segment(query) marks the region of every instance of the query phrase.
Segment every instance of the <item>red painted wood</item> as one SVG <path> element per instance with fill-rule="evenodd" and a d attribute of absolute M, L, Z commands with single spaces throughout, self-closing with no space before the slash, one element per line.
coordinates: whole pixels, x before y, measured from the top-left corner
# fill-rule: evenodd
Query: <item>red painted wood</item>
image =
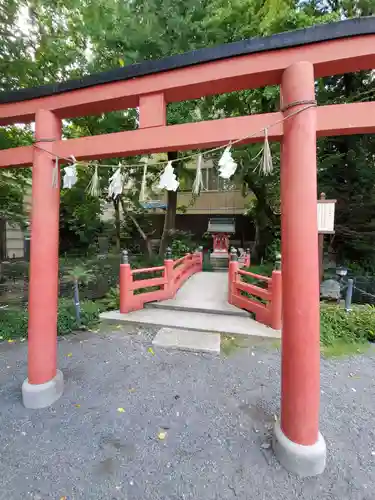
<path fill-rule="evenodd" d="M 277 330 L 281 329 L 282 325 L 282 278 L 281 271 L 275 270 L 272 274 L 272 279 L 270 287 L 270 292 L 272 296 L 272 299 L 270 303 L 271 317 L 271 327 Z"/>
<path fill-rule="evenodd" d="M 32 384 L 40 384 L 48 382 L 56 376 L 57 362 L 57 317 L 58 295 L 58 267 L 60 190 L 58 181 L 58 187 L 53 187 L 52 181 L 55 164 L 54 159 L 48 152 L 34 149 L 34 167 L 32 173 L 31 247 L 29 297 L 28 309 L 29 313 L 28 334 L 28 381 Z M 36 125 L 35 129 L 36 141 L 43 139 L 58 139 L 61 135 L 61 121 L 49 111 L 38 111 L 36 118 Z M 54 143 L 46 141 L 40 143 L 46 151 L 51 151 Z"/>
<path fill-rule="evenodd" d="M 163 266 L 157 266 L 159 267 L 144 268 L 140 268 L 132 270 L 132 275 L 149 272 L 165 271 L 165 267 Z"/>
<path fill-rule="evenodd" d="M 235 261 L 229 262 L 228 281 L 228 302 L 231 304 L 253 313 L 256 315 L 256 320 L 275 329 L 281 329 L 281 271 L 274 271 L 271 278 L 239 269 L 239 264 Z M 264 289 L 255 285 L 241 281 L 241 275 L 254 277 L 268 283 L 268 289 Z M 240 291 L 246 292 L 254 296 L 268 301 L 266 306 L 248 297 L 241 295 Z"/>
<path fill-rule="evenodd" d="M 178 125 L 142 129 L 60 141 L 55 142 L 54 153 L 62 157 L 68 157 L 73 154 L 78 160 L 88 160 L 176 150 L 204 149 L 224 144 L 244 136 L 244 130 L 256 133 L 253 137 L 242 143 L 259 142 L 264 140 L 263 128 L 283 118 L 281 113 L 267 113 L 259 115 L 254 115 Z M 375 133 L 375 123 L 373 119 L 375 115 L 375 102 L 336 105 L 317 107 L 317 136 L 344 135 L 367 133 Z M 33 147 L 29 146 L 0 150 L 0 168 L 22 166 L 31 166 L 33 158 Z M 283 135 L 283 128 L 281 124 L 269 129 L 269 140 L 281 140 Z"/>
<path fill-rule="evenodd" d="M 189 254 L 175 261 L 171 260 L 165 260 L 165 265 L 153 268 L 136 269 L 132 271 L 129 264 L 120 265 L 120 313 L 126 313 L 137 310 L 142 309 L 145 303 L 173 298 L 176 292 L 191 275 L 202 270 L 202 266 L 203 258 L 201 253 Z M 164 276 L 157 278 L 153 278 L 142 280 L 134 280 L 132 275 L 147 272 L 154 272 L 156 271 L 164 271 Z M 160 286 L 159 290 L 148 292 L 144 292 L 134 295 L 134 290 L 151 287 L 152 286 Z"/>
<path fill-rule="evenodd" d="M 246 254 L 244 264 L 245 267 L 249 268 L 251 264 L 251 258 L 250 254 Z"/>
<path fill-rule="evenodd" d="M 319 279 L 317 209 L 316 119 L 316 110 L 312 108 L 285 121 L 281 155 L 281 198 L 282 286 L 283 290 L 282 303 L 283 330 L 282 335 L 282 370 L 281 429 L 290 440 L 301 445 L 312 445 L 317 442 L 319 426 L 320 372 L 320 354 Z M 302 100 L 310 100 L 315 98 L 314 67 L 310 62 L 299 62 L 288 68 L 283 75 L 282 84 L 282 94 L 283 106 Z M 299 108 L 295 106 L 286 110 L 286 115 Z"/>
<path fill-rule="evenodd" d="M 257 321 L 268 326 L 270 325 L 270 315 L 269 311 L 266 306 L 252 300 L 243 296 L 237 295 L 235 292 L 232 296 L 232 304 L 242 309 L 246 310 L 255 314 Z"/>
<path fill-rule="evenodd" d="M 23 146 L 19 147 L 11 148 L 3 150 L 0 150 L 0 168 L 15 167 L 31 167 L 33 163 L 34 150 L 34 146 Z M 53 144 L 50 144 L 51 149 Z"/>
<path fill-rule="evenodd" d="M 131 290 L 138 290 L 138 289 L 150 287 L 155 286 L 164 286 L 167 282 L 166 278 L 164 277 L 160 277 L 156 278 L 153 278 L 141 280 L 137 280 L 132 282 Z"/>
<path fill-rule="evenodd" d="M 168 296 L 168 298 L 172 298 L 175 296 L 174 279 L 174 261 L 171 259 L 167 259 L 164 261 L 165 267 L 165 275 L 167 280 L 167 284 L 165 288 L 167 292 Z"/>
<path fill-rule="evenodd" d="M 241 275 L 247 276 L 263 281 L 267 282 L 271 282 L 271 278 L 269 277 L 268 277 L 254 273 L 240 269 L 238 272 Z"/>
<path fill-rule="evenodd" d="M 228 271 L 228 302 L 233 305 L 233 285 L 236 280 L 237 282 L 237 272 L 239 268 L 239 264 L 238 261 L 231 261 L 229 262 Z"/>
<path fill-rule="evenodd" d="M 238 290 L 249 293 L 250 294 L 258 297 L 265 300 L 271 300 L 272 298 L 272 293 L 269 291 L 258 286 L 243 282 L 239 281 L 237 281 L 234 286 Z"/>
<path fill-rule="evenodd" d="M 134 310 L 134 306 L 133 299 L 134 295 L 131 289 L 132 281 L 132 273 L 131 269 L 130 264 L 121 264 L 120 267 L 120 313 L 127 313 Z"/>
<path fill-rule="evenodd" d="M 346 38 L 292 48 L 246 55 L 202 64 L 132 79 L 95 86 L 23 102 L 0 105 L 0 125 L 29 122 L 33 120 L 38 109 L 54 110 L 59 118 L 68 118 L 138 107 L 141 95 L 164 92 L 166 102 L 180 101 L 198 98 L 203 96 L 224 93 L 239 90 L 279 84 L 284 70 L 292 64 L 302 60 L 308 60 L 314 65 L 315 77 L 319 77 L 371 69 L 375 68 L 375 34 Z"/>
<path fill-rule="evenodd" d="M 139 105 L 139 127 L 144 128 L 160 126 L 166 126 L 166 104 L 163 92 L 161 92 L 159 93 L 140 96 Z"/>

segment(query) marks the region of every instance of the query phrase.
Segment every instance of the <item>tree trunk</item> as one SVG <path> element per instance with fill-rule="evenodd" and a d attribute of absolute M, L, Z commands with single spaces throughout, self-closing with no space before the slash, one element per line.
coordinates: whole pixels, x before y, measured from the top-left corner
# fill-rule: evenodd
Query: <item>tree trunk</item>
<path fill-rule="evenodd" d="M 151 239 L 143 230 L 134 216 L 126 210 L 125 204 L 123 199 L 121 199 L 121 203 L 123 211 L 124 217 L 128 216 L 131 220 L 141 236 L 145 243 L 149 259 L 151 259 L 153 256 L 152 242 Z"/>
<path fill-rule="evenodd" d="M 167 209 L 165 215 L 163 231 L 160 243 L 159 252 L 159 256 L 163 258 L 170 240 L 171 235 L 175 229 L 175 225 L 177 206 L 177 191 L 167 191 Z M 177 159 L 177 152 L 168 152 L 168 161 Z"/>
<path fill-rule="evenodd" d="M 0 218 L 0 262 L 6 259 L 6 223 L 5 219 Z"/>
<path fill-rule="evenodd" d="M 6 223 L 5 219 L 0 218 L 0 284 L 2 283 L 3 267 L 2 261 L 6 259 Z"/>
<path fill-rule="evenodd" d="M 121 246 L 121 227 L 120 218 L 119 201 L 120 200 L 116 199 L 114 200 L 113 200 L 115 215 L 115 244 L 116 252 L 120 254 Z"/>

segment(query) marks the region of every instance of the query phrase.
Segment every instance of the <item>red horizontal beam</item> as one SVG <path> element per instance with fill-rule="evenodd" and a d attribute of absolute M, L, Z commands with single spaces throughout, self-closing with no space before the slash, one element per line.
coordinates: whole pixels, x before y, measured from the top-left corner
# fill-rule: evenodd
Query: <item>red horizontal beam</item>
<path fill-rule="evenodd" d="M 131 271 L 132 275 L 139 274 L 139 273 L 156 272 L 165 271 L 165 266 L 157 266 L 159 267 L 143 268 L 135 269 Z"/>
<path fill-rule="evenodd" d="M 89 160 L 103 158 L 140 155 L 140 154 L 197 149 L 206 149 L 227 143 L 247 134 L 255 134 L 252 138 L 243 142 L 256 142 L 263 139 L 264 135 L 262 131 L 266 126 L 282 118 L 281 113 L 273 113 L 256 115 L 169 126 L 156 127 L 89 137 L 55 142 L 55 152 L 60 156 L 66 157 L 72 154 L 78 159 Z M 271 128 L 268 136 L 274 140 L 279 140 L 282 135 L 282 125 Z"/>
<path fill-rule="evenodd" d="M 166 102 L 180 101 L 198 98 L 202 96 L 220 94 L 245 89 L 258 88 L 263 86 L 279 84 L 284 70 L 293 63 L 301 60 L 310 61 L 314 64 L 315 78 L 319 77 L 371 69 L 375 68 L 375 34 L 345 38 L 291 48 L 251 54 L 187 67 L 127 80 L 100 85 L 17 103 L 4 104 L 0 105 L 0 125 L 6 125 L 18 122 L 33 122 L 37 109 L 46 109 L 55 111 L 60 118 L 69 118 L 137 107 L 141 96 L 156 93 L 164 93 Z"/>
<path fill-rule="evenodd" d="M 269 291 L 258 286 L 243 282 L 242 282 L 237 281 L 233 283 L 233 287 L 236 289 L 233 293 L 237 293 L 236 291 L 240 290 L 254 296 L 259 297 L 262 299 L 269 301 L 272 299 L 272 293 Z"/>
<path fill-rule="evenodd" d="M 168 283 L 167 278 L 163 277 L 158 277 L 160 278 L 153 278 L 133 281 L 129 289 L 134 291 L 143 288 L 147 288 L 155 286 L 163 286 L 167 284 Z"/>
<path fill-rule="evenodd" d="M 317 137 L 346 135 L 367 134 L 375 134 L 375 101 L 371 102 L 331 105 L 318 107 L 317 120 Z"/>
<path fill-rule="evenodd" d="M 242 143 L 258 142 L 263 140 L 264 136 L 263 129 L 268 126 L 282 119 L 282 113 L 271 113 L 177 125 L 156 127 L 74 139 L 57 141 L 54 146 L 54 153 L 61 157 L 68 157 L 73 154 L 78 160 L 91 160 L 103 158 L 129 156 L 150 153 L 172 151 L 181 151 L 195 149 L 206 149 L 228 143 L 246 135 L 252 135 Z M 375 102 L 322 106 L 317 108 L 317 137 L 340 135 L 350 135 L 368 133 L 375 133 Z M 0 151 L 0 167 L 27 166 L 31 165 L 33 157 L 33 146 L 27 146 Z M 273 141 L 282 139 L 283 127 L 280 123 L 269 129 L 269 139 Z"/>
<path fill-rule="evenodd" d="M 3 150 L 0 150 L 0 168 L 9 167 L 25 167 L 32 166 L 33 158 L 33 146 L 23 146 L 21 147 L 11 148 Z"/>
<path fill-rule="evenodd" d="M 237 273 L 244 276 L 248 276 L 257 279 L 261 281 L 270 282 L 272 281 L 272 278 L 265 276 L 242 270 L 240 269 Z"/>

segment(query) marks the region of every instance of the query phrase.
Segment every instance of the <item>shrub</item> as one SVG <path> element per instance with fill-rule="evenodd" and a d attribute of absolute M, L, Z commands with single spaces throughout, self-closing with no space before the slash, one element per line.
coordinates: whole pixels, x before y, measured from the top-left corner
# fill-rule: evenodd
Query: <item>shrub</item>
<path fill-rule="evenodd" d="M 114 310 L 118 310 L 120 307 L 120 290 L 119 286 L 116 286 L 111 288 L 104 298 L 99 301 L 102 305 L 104 310 L 109 311 Z"/>
<path fill-rule="evenodd" d="M 172 254 L 174 259 L 182 257 L 189 253 L 193 252 L 197 249 L 197 244 L 193 240 L 192 234 L 189 232 L 179 231 L 175 230 L 173 234 L 173 239 L 171 245 Z"/>
<path fill-rule="evenodd" d="M 27 332 L 28 322 L 28 316 L 26 310 L 22 309 L 5 309 L 0 311 L 0 333 L 2 337 L 6 339 L 11 338 L 18 337 L 22 337 L 26 336 Z"/>
<path fill-rule="evenodd" d="M 58 316 L 58 335 L 64 335 L 81 328 L 76 319 L 75 307 L 73 301 L 69 299 L 62 299 L 59 301 Z M 80 303 L 81 313 L 81 325 L 88 327 L 92 326 L 99 321 L 100 306 L 94 302 L 90 301 L 83 301 Z"/>
<path fill-rule="evenodd" d="M 321 306 L 320 316 L 321 328 L 321 343 L 325 346 L 331 345 L 338 340 L 346 343 L 350 343 L 371 341 L 375 341 L 375 307 L 368 305 L 354 305 L 351 312 L 346 312 L 345 309 L 337 305 L 331 305 L 325 304 Z"/>
<path fill-rule="evenodd" d="M 4 339 L 20 337 L 27 337 L 28 319 L 28 313 L 26 309 L 5 309 L 0 311 L 0 334 Z M 60 299 L 58 307 L 58 318 L 57 331 L 58 335 L 64 335 L 80 328 L 76 321 L 74 304 L 72 300 L 66 299 Z M 87 327 L 91 327 L 99 321 L 100 306 L 92 301 L 83 301 L 81 304 L 81 323 Z"/>

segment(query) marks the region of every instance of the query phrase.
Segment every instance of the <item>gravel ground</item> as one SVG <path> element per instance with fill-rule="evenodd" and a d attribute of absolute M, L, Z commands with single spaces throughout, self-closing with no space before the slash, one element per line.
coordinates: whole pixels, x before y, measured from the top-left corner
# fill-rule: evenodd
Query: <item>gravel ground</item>
<path fill-rule="evenodd" d="M 26 372 L 26 344 L 0 345 L 0 425 L 1 430 L 0 499 L 45 499 L 212 500 L 292 500 L 373 500 L 375 496 L 375 391 L 373 380 L 375 369 L 375 351 L 338 361 L 322 360 L 322 397 L 321 430 L 326 439 L 329 452 L 327 468 L 324 474 L 316 478 L 300 479 L 288 474 L 276 461 L 269 447 L 272 423 L 279 406 L 280 355 L 276 348 L 259 345 L 236 349 L 230 355 L 212 356 L 150 348 L 154 330 L 138 330 L 138 336 L 117 329 L 96 333 L 85 333 L 61 339 L 59 343 L 60 366 L 64 373 L 66 385 L 63 397 L 50 408 L 34 411 L 23 408 L 20 401 L 20 388 Z"/>

